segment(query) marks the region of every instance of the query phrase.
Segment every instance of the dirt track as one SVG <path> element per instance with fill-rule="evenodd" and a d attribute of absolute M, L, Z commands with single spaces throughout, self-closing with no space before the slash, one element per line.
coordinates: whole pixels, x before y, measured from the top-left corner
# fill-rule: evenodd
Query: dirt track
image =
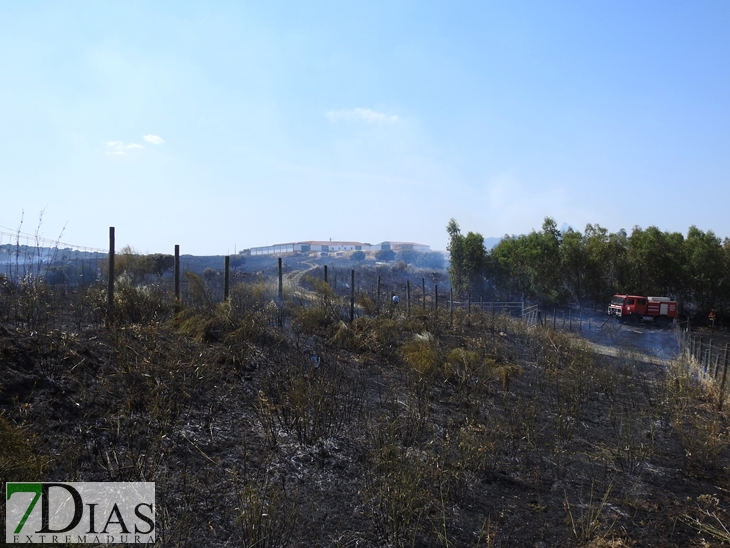
<path fill-rule="evenodd" d="M 571 332 L 578 338 L 586 340 L 590 343 L 592 348 L 600 354 L 614 357 L 627 353 L 641 356 L 643 360 L 656 365 L 665 365 L 679 354 L 679 345 L 673 327 L 659 328 L 649 324 L 634 326 L 621 324 L 613 318 L 607 318 L 604 313 L 587 310 L 582 310 L 579 315 L 575 313 Z M 561 328 L 562 320 L 558 312 L 557 326 Z M 552 314 L 545 317 L 552 322 Z"/>

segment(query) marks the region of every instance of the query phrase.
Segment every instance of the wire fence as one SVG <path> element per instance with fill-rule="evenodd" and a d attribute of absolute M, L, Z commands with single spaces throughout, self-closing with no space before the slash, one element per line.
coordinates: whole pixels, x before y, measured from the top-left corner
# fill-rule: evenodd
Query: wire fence
<path fill-rule="evenodd" d="M 63 329 L 73 325 L 78 329 L 105 323 L 114 307 L 124 312 L 131 320 L 164 319 L 177 306 L 214 306 L 231 298 L 241 300 L 241 294 L 253 295 L 271 311 L 278 310 L 276 320 L 280 325 L 284 320 L 284 308 L 296 304 L 306 306 L 312 303 L 313 279 L 323 278 L 341 302 L 337 304 L 338 315 L 349 322 L 360 316 L 396 312 L 408 314 L 431 313 L 452 315 L 457 311 L 521 318 L 529 327 L 544 323 L 537 306 L 529 306 L 522 302 L 491 302 L 455 299 L 451 289 L 439 289 L 437 273 L 430 278 L 410 279 L 403 283 L 402 277 L 381 276 L 378 270 L 335 268 L 308 263 L 308 268 L 291 258 L 294 267 L 279 259 L 278 280 L 276 270 L 252 275 L 231 269 L 229 257 L 219 257 L 220 263 L 193 264 L 190 256 L 180 256 L 178 245 L 174 255 L 137 253 L 128 246 L 111 254 L 108 250 L 76 245 L 0 226 L 0 322 L 35 329 Z M 114 248 L 114 229 L 110 227 L 110 247 Z M 110 263 L 113 267 L 113 283 L 109 275 Z"/>
<path fill-rule="evenodd" d="M 679 342 L 681 355 L 692 364 L 705 380 L 711 380 L 718 384 L 720 394 L 724 396 L 727 385 L 728 366 L 730 365 L 730 337 L 727 333 L 712 329 L 692 331 L 690 321 L 677 322 L 675 330 L 677 338 Z M 724 398 L 720 397 L 721 403 Z"/>
<path fill-rule="evenodd" d="M 107 256 L 105 250 L 84 246 L 79 246 L 56 240 L 45 238 L 38 234 L 30 234 L 0 226 L 0 276 L 6 281 L 16 283 L 24 279 L 42 277 L 48 281 L 58 283 L 59 277 L 68 276 L 71 283 L 93 283 L 100 275 L 99 262 Z"/>

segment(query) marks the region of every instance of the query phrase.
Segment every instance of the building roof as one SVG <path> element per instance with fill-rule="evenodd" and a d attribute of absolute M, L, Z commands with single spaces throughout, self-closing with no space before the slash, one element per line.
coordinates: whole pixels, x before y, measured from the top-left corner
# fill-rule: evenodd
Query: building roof
<path fill-rule="evenodd" d="M 395 244 L 402 245 L 420 245 L 422 246 L 427 244 L 422 244 L 414 242 L 409 242 L 393 241 L 389 241 L 387 242 L 382 242 L 385 243 Z"/>
<path fill-rule="evenodd" d="M 300 241 L 295 244 L 316 245 L 341 245 L 339 246 L 345 245 L 366 246 L 371 244 L 358 242 L 348 241 Z"/>

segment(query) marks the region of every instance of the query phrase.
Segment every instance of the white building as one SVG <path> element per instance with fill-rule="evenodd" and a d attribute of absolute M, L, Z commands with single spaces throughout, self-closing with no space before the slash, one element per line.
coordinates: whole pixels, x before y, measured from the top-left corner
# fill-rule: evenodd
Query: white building
<path fill-rule="evenodd" d="M 373 245 L 366 243 L 347 241 L 303 241 L 301 242 L 285 243 L 268 246 L 251 248 L 248 250 L 244 250 L 244 254 L 257 255 L 285 254 L 298 252 L 303 253 L 316 252 L 323 253 L 353 251 L 377 251 L 383 249 L 397 251 L 413 250 L 421 252 L 430 251 L 430 246 L 411 242 L 384 242 Z"/>
<path fill-rule="evenodd" d="M 392 250 L 396 252 L 410 250 L 421 252 L 426 252 L 430 251 L 430 246 L 413 242 L 403 242 L 385 241 L 371 246 L 370 250 L 376 251 L 379 250 Z"/>

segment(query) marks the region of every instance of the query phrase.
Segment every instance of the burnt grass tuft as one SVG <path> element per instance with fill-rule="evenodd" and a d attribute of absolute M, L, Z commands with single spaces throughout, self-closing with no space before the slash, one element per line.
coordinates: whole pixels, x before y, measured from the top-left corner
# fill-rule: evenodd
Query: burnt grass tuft
<path fill-rule="evenodd" d="M 629 351 L 599 356 L 585 343 L 548 328 L 528 328 L 511 317 L 416 310 L 408 318 L 402 309 L 347 321 L 347 302 L 316 283 L 313 291 L 288 298 L 281 314 L 264 286 L 241 288 L 223 305 L 202 300 L 195 306 L 165 305 L 160 314 L 142 307 L 130 318 L 118 317 L 105 328 L 99 320 L 65 330 L 38 330 L 24 325 L 0 326 L 0 477 L 5 481 L 155 481 L 157 534 L 159 546 L 241 546 L 245 547 L 332 546 L 710 546 L 728 542 L 728 415 L 717 410 L 717 394 L 699 381 L 690 364 L 678 361 L 658 366 Z"/>

